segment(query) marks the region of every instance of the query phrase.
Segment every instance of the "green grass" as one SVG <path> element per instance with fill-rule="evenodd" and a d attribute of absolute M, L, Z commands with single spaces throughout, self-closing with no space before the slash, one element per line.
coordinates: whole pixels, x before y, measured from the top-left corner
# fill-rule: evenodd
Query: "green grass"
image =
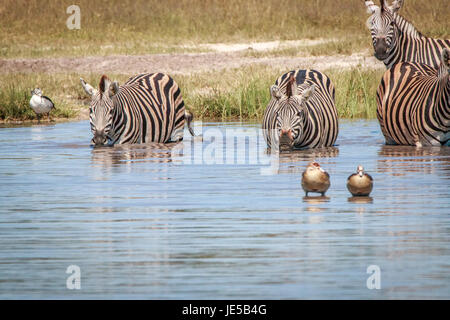
<path fill-rule="evenodd" d="M 29 105 L 29 103 L 31 96 L 31 90 L 35 87 L 31 84 L 37 83 L 35 80 L 36 76 L 30 75 L 7 74 L 0 77 L 0 120 L 9 121 L 24 121 L 37 119 L 36 115 Z M 72 102 L 60 96 L 56 96 L 48 94 L 48 92 L 44 92 L 44 95 L 49 95 L 54 103 L 56 107 L 50 113 L 51 118 L 62 118 L 69 119 L 77 116 L 79 108 Z M 46 80 L 42 82 L 47 86 L 52 82 L 51 76 L 45 75 L 40 75 Z M 56 88 L 57 82 L 53 79 L 55 81 L 53 84 Z"/>
<path fill-rule="evenodd" d="M 221 73 L 220 78 L 216 78 L 216 73 L 205 73 L 193 76 L 182 76 L 175 77 L 181 88 L 186 105 L 194 112 L 197 118 L 214 118 L 223 120 L 238 119 L 242 120 L 253 119 L 261 119 L 265 109 L 270 99 L 269 88 L 284 71 L 261 67 L 250 67 L 242 69 L 229 70 Z M 343 70 L 331 69 L 323 71 L 332 79 L 336 92 L 336 104 L 340 118 L 365 118 L 372 119 L 376 118 L 376 91 L 384 71 L 383 69 L 373 70 L 363 70 L 357 68 L 350 70 Z"/>
<path fill-rule="evenodd" d="M 175 75 L 174 78 L 179 85 L 187 108 L 194 112 L 196 119 L 210 119 L 229 120 L 233 119 L 248 120 L 258 120 L 262 118 L 265 109 L 270 99 L 269 88 L 281 74 L 290 70 L 282 70 L 260 66 L 250 66 L 245 68 L 231 69 L 220 72 L 207 72 L 188 75 Z M 0 77 L 0 119 L 7 120 L 26 120 L 35 119 L 35 115 L 28 105 L 30 97 L 30 91 L 38 84 L 44 90 L 44 94 L 50 97 L 55 103 L 57 109 L 52 111 L 52 116 L 60 118 L 74 118 L 82 108 L 86 110 L 89 99 L 80 86 L 78 74 L 7 74 Z M 336 104 L 340 118 L 376 118 L 376 105 L 375 94 L 384 70 L 365 70 L 357 67 L 351 70 L 339 70 L 335 69 L 323 70 L 331 79 L 336 89 Z M 85 79 L 94 86 L 98 84 L 101 74 L 89 74 Z M 110 74 L 110 78 L 124 83 L 129 77 L 121 74 Z"/>
<path fill-rule="evenodd" d="M 365 24 L 368 17 L 363 0 L 167 0 L 163 1 L 155 0 L 76 0 L 81 10 L 81 30 L 68 30 L 65 24 L 67 19 L 66 8 L 75 2 L 68 0 L 49 0 L 44 2 L 36 0 L 1 0 L 0 5 L 0 57 L 33 57 L 72 56 L 185 52 L 196 51 L 195 48 L 186 49 L 181 45 L 211 42 L 235 42 L 332 38 L 345 39 L 354 47 L 370 46 L 370 36 Z M 424 1 L 420 0 L 406 0 L 401 12 L 409 20 L 425 35 L 440 38 L 448 37 L 450 8 L 447 0 Z M 327 49 L 345 52 L 348 46 L 340 46 L 338 42 Z"/>

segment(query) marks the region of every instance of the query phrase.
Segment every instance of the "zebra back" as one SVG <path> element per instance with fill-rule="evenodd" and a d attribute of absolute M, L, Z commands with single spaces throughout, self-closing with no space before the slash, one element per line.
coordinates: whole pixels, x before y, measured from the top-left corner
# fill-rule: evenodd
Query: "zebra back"
<path fill-rule="evenodd" d="M 313 85 L 315 88 L 313 96 L 305 102 L 308 112 L 308 116 L 305 120 L 303 133 L 295 140 L 294 147 L 299 148 L 309 147 L 308 148 L 331 146 L 335 143 L 338 133 L 338 120 L 337 111 L 335 105 L 335 89 L 330 79 L 324 74 L 318 71 L 309 69 L 305 70 L 300 69 L 285 73 L 276 80 L 275 85 L 279 87 L 281 92 L 286 93 L 289 80 L 292 75 L 295 79 L 298 91 L 300 94 Z M 277 140 L 276 133 L 276 121 L 278 109 L 278 102 L 272 97 L 265 111 L 263 121 L 263 133 L 269 148 L 272 146 L 272 142 Z"/>
<path fill-rule="evenodd" d="M 181 140 L 183 136 L 185 107 L 178 84 L 169 76 L 161 73 L 154 73 L 150 74 L 141 74 L 131 78 L 119 88 L 119 92 L 112 97 L 114 108 L 113 121 L 114 141 L 117 143 L 137 143 L 154 142 L 165 143 L 170 141 Z"/>

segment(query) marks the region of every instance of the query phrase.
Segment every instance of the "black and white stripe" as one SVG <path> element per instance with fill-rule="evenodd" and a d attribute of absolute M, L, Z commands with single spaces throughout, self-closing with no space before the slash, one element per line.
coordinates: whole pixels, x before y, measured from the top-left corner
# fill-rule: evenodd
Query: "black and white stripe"
<path fill-rule="evenodd" d="M 387 144 L 393 144 L 423 146 L 439 146 L 448 144 L 450 137 L 450 83 L 449 78 L 450 66 L 449 62 L 450 50 L 445 48 L 441 55 L 439 68 L 434 68 L 425 64 L 407 62 L 396 64 L 385 72 L 377 92 L 377 115 L 381 129 Z"/>
<path fill-rule="evenodd" d="M 387 5 L 387 0 L 381 0 L 381 6 L 379 7 L 372 1 L 365 1 L 369 13 L 372 14 L 367 21 L 367 25 L 370 30 L 376 58 L 385 64 L 386 68 L 390 68 L 395 64 L 401 62 L 413 62 L 426 64 L 436 68 L 440 65 L 440 54 L 444 48 L 450 48 L 450 40 L 436 39 L 430 38 L 423 35 L 409 22 L 397 13 L 403 4 L 404 0 L 394 0 L 390 6 Z"/>
<path fill-rule="evenodd" d="M 295 70 L 284 74 L 278 78 L 270 90 L 272 97 L 265 111 L 262 125 L 263 133 L 269 148 L 285 149 L 325 147 L 331 146 L 335 143 L 338 133 L 338 118 L 335 103 L 335 89 L 330 79 L 323 73 L 313 70 Z"/>
<path fill-rule="evenodd" d="M 169 76 L 161 73 L 141 74 L 131 78 L 120 87 L 116 82 L 111 83 L 105 75 L 101 78 L 98 91 L 94 89 L 81 78 L 81 83 L 86 92 L 92 96 L 90 116 L 91 129 L 94 135 L 93 143 L 99 145 L 108 143 L 115 144 L 156 142 L 163 143 L 181 141 L 183 137 L 185 119 L 188 120 L 189 131 L 193 135 L 190 125 L 193 116 L 186 111 L 178 84 Z"/>

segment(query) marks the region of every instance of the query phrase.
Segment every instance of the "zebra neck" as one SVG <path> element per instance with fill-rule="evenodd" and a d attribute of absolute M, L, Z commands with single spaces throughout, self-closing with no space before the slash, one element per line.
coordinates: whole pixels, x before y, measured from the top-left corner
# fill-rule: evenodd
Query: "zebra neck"
<path fill-rule="evenodd" d="M 406 37 L 410 39 L 417 39 L 425 37 L 414 27 L 415 26 L 400 15 L 396 14 L 395 15 L 395 23 L 399 37 Z"/>
<path fill-rule="evenodd" d="M 410 42 L 425 38 L 411 23 L 401 16 L 396 13 L 394 17 L 395 23 L 395 43 L 392 51 L 387 58 L 383 61 L 387 68 L 391 67 L 395 64 L 404 61 L 415 61 L 416 50 L 410 50 Z"/>

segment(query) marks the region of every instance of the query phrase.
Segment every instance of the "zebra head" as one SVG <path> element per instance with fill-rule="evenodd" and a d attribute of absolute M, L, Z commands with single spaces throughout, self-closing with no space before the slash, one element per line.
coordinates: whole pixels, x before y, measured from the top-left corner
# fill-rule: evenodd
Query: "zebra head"
<path fill-rule="evenodd" d="M 86 93 L 91 96 L 90 111 L 90 123 L 93 136 L 92 143 L 97 146 L 100 145 L 104 145 L 112 141 L 112 134 L 111 130 L 113 122 L 113 114 L 114 106 L 112 98 L 118 91 L 118 83 L 116 82 L 111 83 L 107 76 L 103 75 L 100 80 L 99 89 L 95 89 L 89 84 L 80 78 L 81 84 Z"/>
<path fill-rule="evenodd" d="M 313 94 L 316 86 L 314 84 L 307 88 L 301 93 L 298 92 L 298 88 L 294 76 L 291 76 L 286 88 L 286 94 L 283 94 L 278 86 L 274 85 L 270 88 L 272 98 L 275 100 L 275 130 L 274 134 L 278 139 L 280 151 L 291 151 L 296 143 L 302 136 L 305 120 L 308 116 L 308 108 L 306 107 L 306 103 Z"/>
<path fill-rule="evenodd" d="M 396 44 L 396 34 L 397 30 L 395 26 L 395 15 L 403 4 L 403 0 L 394 0 L 391 6 L 387 6 L 387 0 L 381 0 L 381 6 L 379 7 L 372 1 L 365 1 L 367 8 L 367 10 L 371 15 L 367 21 L 367 26 L 371 32 L 371 35 L 376 58 L 381 61 L 385 60 L 389 55 Z"/>

